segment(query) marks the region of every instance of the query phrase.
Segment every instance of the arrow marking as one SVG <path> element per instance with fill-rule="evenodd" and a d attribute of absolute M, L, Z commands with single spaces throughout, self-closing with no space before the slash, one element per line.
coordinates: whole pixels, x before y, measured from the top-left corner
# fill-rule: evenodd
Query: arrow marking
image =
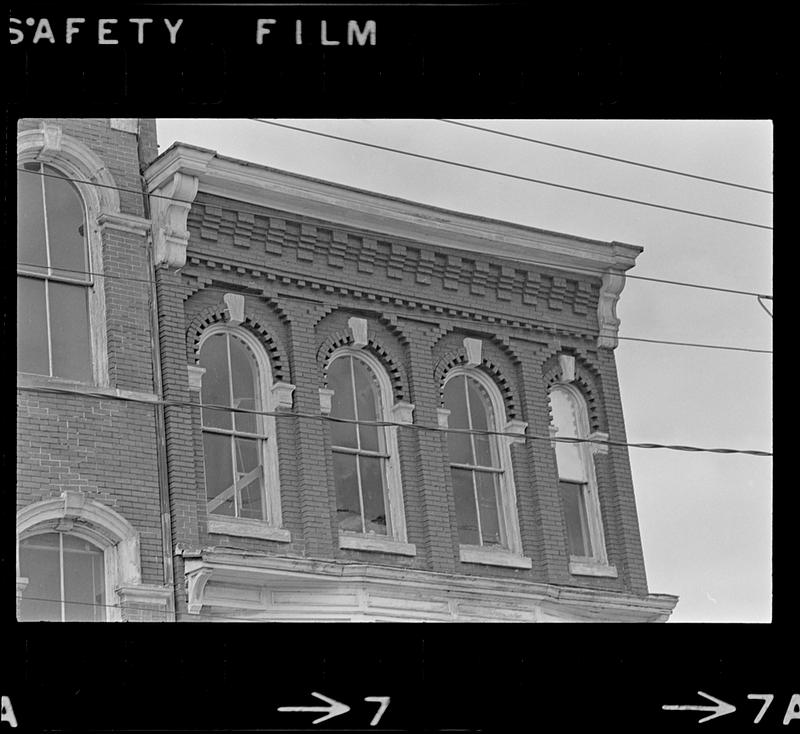
<path fill-rule="evenodd" d="M 294 706 L 280 707 L 276 710 L 280 712 L 325 712 L 325 715 L 311 722 L 314 724 L 320 723 L 326 720 L 345 713 L 349 711 L 350 707 L 342 703 L 316 692 L 311 692 L 313 696 L 328 703 L 328 706 Z"/>
<path fill-rule="evenodd" d="M 736 710 L 735 706 L 729 704 L 699 690 L 697 693 L 709 700 L 715 702 L 716 706 L 679 705 L 663 705 L 661 709 L 668 710 L 685 710 L 708 711 L 713 712 L 712 714 L 703 718 L 698 721 L 698 724 L 733 712 Z"/>

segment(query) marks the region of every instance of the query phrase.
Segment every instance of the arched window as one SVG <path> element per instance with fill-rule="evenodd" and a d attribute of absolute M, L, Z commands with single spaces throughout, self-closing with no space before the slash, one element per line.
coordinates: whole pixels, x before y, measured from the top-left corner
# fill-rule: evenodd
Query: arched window
<path fill-rule="evenodd" d="M 240 412 L 231 409 L 268 412 L 272 409 L 271 392 L 271 370 L 263 347 L 251 333 L 243 328 L 217 324 L 206 330 L 201 338 L 198 361 L 205 372 L 202 377 L 201 398 L 203 405 L 224 406 L 220 408 L 203 407 L 201 412 L 206 484 L 210 530 L 215 530 L 210 521 L 216 517 L 256 521 L 276 528 L 281 525 L 281 518 L 277 452 L 274 417 L 254 413 Z"/>
<path fill-rule="evenodd" d="M 568 546 L 571 559 L 580 563 L 607 565 L 607 561 L 593 455 L 595 445 L 587 442 L 573 442 L 555 441 L 555 450 L 561 498 L 566 524 Z M 549 399 L 555 438 L 588 438 L 590 434 L 587 406 L 582 394 L 572 386 L 566 384 L 553 386 Z"/>
<path fill-rule="evenodd" d="M 26 162 L 17 173 L 18 188 L 17 283 L 17 371 L 87 382 L 93 381 L 92 346 L 89 312 L 89 296 L 93 285 L 89 260 L 88 235 L 84 204 L 77 188 L 56 169 L 38 162 Z"/>
<path fill-rule="evenodd" d="M 453 488 L 459 541 L 462 547 L 461 559 L 487 563 L 492 562 L 492 556 L 465 552 L 469 548 L 505 552 L 521 556 L 522 551 L 516 504 L 515 488 L 510 451 L 510 438 L 494 435 L 490 432 L 506 432 L 508 424 L 505 418 L 502 398 L 497 387 L 488 375 L 473 367 L 456 367 L 449 373 L 444 386 L 444 405 L 448 428 L 470 431 L 462 433 L 453 431 L 447 433 L 449 465 Z M 514 427 L 524 429 L 524 423 Z"/>
<path fill-rule="evenodd" d="M 393 421 L 391 384 L 388 375 L 379 360 L 365 350 L 346 347 L 336 350 L 331 356 L 327 370 L 327 382 L 331 397 L 330 416 L 362 423 L 329 422 L 336 494 L 337 523 L 344 548 L 348 546 L 346 536 L 371 536 L 406 544 L 406 533 L 403 500 L 397 452 L 396 427 L 369 425 L 370 422 Z M 397 545 L 395 552 L 406 552 Z M 412 545 L 406 551 L 411 554 Z"/>
<path fill-rule="evenodd" d="M 19 566 L 21 576 L 30 579 L 22 594 L 20 613 L 20 621 L 107 621 L 107 609 L 105 554 L 103 549 L 83 538 L 63 532 L 47 532 L 28 537 L 19 542 Z"/>

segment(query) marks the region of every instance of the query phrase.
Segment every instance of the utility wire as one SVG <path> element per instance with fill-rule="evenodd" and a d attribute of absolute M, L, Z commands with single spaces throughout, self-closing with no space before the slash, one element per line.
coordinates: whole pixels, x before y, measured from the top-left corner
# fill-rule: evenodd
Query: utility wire
<path fill-rule="evenodd" d="M 765 305 L 762 301 L 762 297 L 757 297 L 757 300 L 759 304 L 762 308 L 770 317 L 771 318 L 773 318 L 773 314 Z"/>
<path fill-rule="evenodd" d="M 371 143 L 354 139 L 276 122 L 259 118 L 247 118 L 256 122 L 327 138 L 412 157 L 462 168 L 552 187 L 659 209 L 675 212 L 772 231 L 773 227 L 743 220 L 734 219 L 676 207 L 672 207 L 651 202 L 629 198 L 538 179 L 523 176 L 444 159 Z"/>
<path fill-rule="evenodd" d="M 758 297 L 768 300 L 772 300 L 774 296 L 751 291 L 740 290 L 681 281 L 671 280 L 619 272 L 614 274 L 625 278 L 714 291 Z M 21 168 L 17 168 L 18 171 L 30 174 L 63 179 L 71 182 L 92 185 L 116 190 L 121 192 L 132 193 L 142 196 L 142 191 L 93 182 L 89 182 L 69 177 Z M 588 274 L 604 275 L 609 271 L 605 270 L 570 266 L 570 271 Z M 522 263 L 558 269 L 551 263 L 524 258 L 514 257 L 515 261 Z M 170 197 L 151 193 L 149 197 L 166 199 L 173 201 L 187 203 L 195 203 L 188 200 L 174 199 Z M 101 277 L 123 277 L 96 273 L 92 274 Z M 154 282 L 149 280 L 141 282 Z"/>
<path fill-rule="evenodd" d="M 613 156 L 602 154 L 589 150 L 572 147 L 538 139 L 528 137 L 448 119 L 438 119 L 439 122 L 450 124 L 524 141 L 617 162 L 653 170 L 742 189 L 773 195 L 773 191 L 756 187 L 713 178 L 653 165 Z"/>
<path fill-rule="evenodd" d="M 770 452 L 724 448 L 710 448 L 682 445 L 670 445 L 658 443 L 636 443 L 615 441 L 603 439 L 543 436 L 534 434 L 431 426 L 414 423 L 402 423 L 390 421 L 369 421 L 342 418 L 323 414 L 275 411 L 264 411 L 239 408 L 215 404 L 159 399 L 148 399 L 94 392 L 90 390 L 82 391 L 46 386 L 16 386 L 19 391 L 78 395 L 88 397 L 171 407 L 188 407 L 265 416 L 277 418 L 293 418 L 378 427 L 394 427 L 435 432 L 503 436 L 525 441 L 530 440 L 576 444 L 588 443 L 612 446 L 651 449 L 664 449 L 682 451 L 728 454 L 743 454 L 770 457 L 774 455 Z"/>
<path fill-rule="evenodd" d="M 617 339 L 647 342 L 675 346 L 696 347 L 721 350 L 773 354 L 771 350 L 700 343 L 690 343 L 622 336 L 618 336 Z M 85 275 L 114 278 L 152 284 L 157 282 L 151 279 L 137 278 L 128 276 L 108 275 L 88 271 L 57 267 L 50 270 L 75 273 Z M 203 292 L 228 292 L 228 289 L 217 286 L 205 286 Z M 44 268 L 45 266 L 37 265 L 30 263 L 16 263 L 20 266 L 25 267 Z M 22 276 L 26 277 L 24 271 Z"/>

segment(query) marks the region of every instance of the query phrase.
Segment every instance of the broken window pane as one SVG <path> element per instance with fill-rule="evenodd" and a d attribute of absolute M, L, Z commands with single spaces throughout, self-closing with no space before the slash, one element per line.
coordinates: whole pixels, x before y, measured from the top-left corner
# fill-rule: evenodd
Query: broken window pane
<path fill-rule="evenodd" d="M 258 391 L 257 376 L 258 372 L 255 358 L 245 344 L 235 337 L 229 337 L 230 351 L 233 407 L 250 410 L 255 410 L 257 405 Z M 234 422 L 236 431 L 251 433 L 257 432 L 257 418 L 256 414 L 234 413 Z"/>
<path fill-rule="evenodd" d="M 387 534 L 386 508 L 384 495 L 383 460 L 378 458 L 361 456 L 359 459 L 364 511 L 365 533 Z"/>
<path fill-rule="evenodd" d="M 222 515 L 235 516 L 235 510 L 233 472 L 231 453 L 231 436 L 209 433 L 203 433 L 206 485 L 209 513 Z"/>
<path fill-rule="evenodd" d="M 566 522 L 569 551 L 571 555 L 580 556 L 592 556 L 587 519 L 585 495 L 585 485 L 563 481 L 559 483 Z"/>
<path fill-rule="evenodd" d="M 473 472 L 468 470 L 451 468 L 451 473 L 453 485 L 459 541 L 463 544 L 476 545 L 480 543 L 477 512 L 473 482 Z"/>
<path fill-rule="evenodd" d="M 260 441 L 253 439 L 237 438 L 235 440 L 237 485 L 240 495 L 239 516 L 254 519 L 264 520 L 263 493 L 263 474 L 260 453 Z"/>
<path fill-rule="evenodd" d="M 356 466 L 357 456 L 353 454 L 333 453 L 335 486 L 337 498 L 337 523 L 340 530 L 359 532 L 363 532 L 363 527 L 359 495 L 357 470 Z"/>
<path fill-rule="evenodd" d="M 574 400 L 565 390 L 555 389 L 550 392 L 550 401 L 553 424 L 557 428 L 556 437 L 580 438 L 577 417 L 577 407 Z M 581 482 L 587 482 L 586 467 L 582 454 L 583 450 L 579 443 L 555 442 L 556 461 L 560 478 Z"/>

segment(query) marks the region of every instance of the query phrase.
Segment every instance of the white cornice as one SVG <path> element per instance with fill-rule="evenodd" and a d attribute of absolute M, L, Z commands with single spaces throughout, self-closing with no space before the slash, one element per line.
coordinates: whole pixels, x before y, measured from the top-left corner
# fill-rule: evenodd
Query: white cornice
<path fill-rule="evenodd" d="M 570 270 L 579 267 L 624 272 L 633 266 L 641 247 L 618 242 L 605 242 L 540 230 L 531 227 L 449 211 L 220 156 L 213 151 L 177 143 L 160 156 L 144 173 L 149 189 L 153 191 L 176 173 L 199 177 L 199 192 L 253 204 L 387 237 L 393 237 L 524 262 L 534 260 L 555 268 Z"/>

